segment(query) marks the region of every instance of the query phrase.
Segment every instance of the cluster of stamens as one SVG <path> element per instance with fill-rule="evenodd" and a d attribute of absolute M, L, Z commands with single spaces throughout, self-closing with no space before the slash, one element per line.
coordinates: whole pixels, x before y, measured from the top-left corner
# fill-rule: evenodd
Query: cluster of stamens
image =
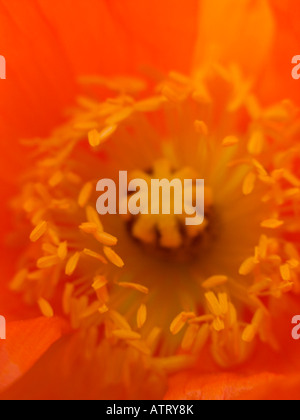
<path fill-rule="evenodd" d="M 93 331 L 92 349 L 97 349 L 103 341 L 135 351 L 153 367 L 171 371 L 189 365 L 209 342 L 216 361 L 225 366 L 245 360 L 257 338 L 274 345 L 269 304 L 272 299 L 278 299 L 288 292 L 299 292 L 300 257 L 298 247 L 286 238 L 299 230 L 300 181 L 296 163 L 300 148 L 292 141 L 298 132 L 297 113 L 288 101 L 266 109 L 260 106 L 236 68 L 226 69 L 216 66 L 208 75 L 199 74 L 191 79 L 173 72 L 167 80 L 162 82 L 152 97 L 143 96 L 144 83 L 133 79 L 106 80 L 102 78 L 89 80 L 110 90 L 114 98 L 103 101 L 81 97 L 70 121 L 58 129 L 46 140 L 37 139 L 27 142 L 37 152 L 34 166 L 27 175 L 22 193 L 15 201 L 16 214 L 22 213 L 22 227 L 26 226 L 31 243 L 24 253 L 19 271 L 11 284 L 13 290 L 24 294 L 27 303 L 38 305 L 44 316 L 62 315 L 70 318 L 72 328 Z M 185 215 L 140 215 L 124 220 L 118 216 L 112 218 L 130 226 L 129 233 L 107 232 L 105 216 L 100 219 L 95 207 L 97 179 L 105 177 L 107 164 L 113 173 L 128 166 L 133 177 L 138 175 L 148 182 L 153 178 L 205 178 L 206 220 L 202 226 L 186 227 L 182 221 Z M 152 283 L 135 280 L 135 266 L 128 266 L 122 250 L 129 253 L 132 238 L 146 245 L 174 253 L 183 248 L 186 255 L 193 254 L 193 261 L 186 260 L 170 263 L 169 279 L 160 278 L 160 272 L 153 272 Z M 172 286 L 179 297 L 188 295 L 181 307 L 180 298 L 173 304 L 169 302 L 170 311 L 160 324 L 159 306 L 165 304 L 154 299 L 163 282 L 174 280 L 180 270 L 184 278 Z M 146 157 L 140 157 L 140 166 L 133 168 L 127 150 L 136 141 L 141 141 L 139 146 L 155 150 L 152 165 Z M 157 140 L 158 131 L 155 127 L 156 143 L 152 144 L 148 131 L 142 141 L 140 135 L 156 118 L 167 121 L 173 130 Z M 227 95 L 225 105 L 212 81 L 216 79 Z M 240 212 L 231 218 L 230 205 L 239 206 Z M 241 131 L 237 122 L 246 116 L 247 123 Z M 124 167 L 113 167 L 123 161 Z M 156 255 L 152 252 L 149 258 L 155 260 Z M 205 235 L 209 237 L 204 241 L 198 240 Z M 214 219 L 219 222 L 214 231 Z M 149 175 L 149 162 L 153 170 Z M 172 346 L 161 344 L 170 341 Z M 219 98 L 223 108 L 219 110 Z M 175 139 L 177 130 L 182 130 Z"/>

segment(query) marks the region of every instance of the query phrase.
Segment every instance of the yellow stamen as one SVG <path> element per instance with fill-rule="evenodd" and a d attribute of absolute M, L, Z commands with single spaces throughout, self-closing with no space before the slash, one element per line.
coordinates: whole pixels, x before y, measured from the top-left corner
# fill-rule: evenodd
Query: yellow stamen
<path fill-rule="evenodd" d="M 92 286 L 95 291 L 102 289 L 108 282 L 107 279 L 103 276 L 96 276 L 94 279 L 94 284 L 93 282 Z"/>
<path fill-rule="evenodd" d="M 284 222 L 276 219 L 269 219 L 267 220 L 266 220 L 261 223 L 261 227 L 271 229 L 276 229 L 283 226 Z"/>
<path fill-rule="evenodd" d="M 111 319 L 114 323 L 118 329 L 124 330 L 131 330 L 131 328 L 129 324 L 125 318 L 118 312 L 111 310 L 109 313 L 109 315 Z"/>
<path fill-rule="evenodd" d="M 114 330 L 113 333 L 113 335 L 117 338 L 124 340 L 137 340 L 141 339 L 141 335 L 140 334 L 133 331 L 123 330 Z"/>
<path fill-rule="evenodd" d="M 227 136 L 222 142 L 222 144 L 224 147 L 228 147 L 233 146 L 239 143 L 239 139 L 235 136 Z"/>
<path fill-rule="evenodd" d="M 252 325 L 248 325 L 245 329 L 242 336 L 243 341 L 248 342 L 246 343 L 251 343 L 254 339 L 256 335 L 257 331 L 257 329 L 256 327 Z"/>
<path fill-rule="evenodd" d="M 225 329 L 225 325 L 223 320 L 218 317 L 214 319 L 213 324 L 213 328 L 218 332 L 219 332 Z"/>
<path fill-rule="evenodd" d="M 46 221 L 42 221 L 42 222 L 38 224 L 38 225 L 32 232 L 30 236 L 30 240 L 33 242 L 37 242 L 47 231 L 48 225 Z"/>
<path fill-rule="evenodd" d="M 103 231 L 104 230 L 98 214 L 96 210 L 92 207 L 91 206 L 87 206 L 86 211 L 86 215 L 88 222 L 92 224 L 97 226 L 99 231 Z"/>
<path fill-rule="evenodd" d="M 74 285 L 70 283 L 67 283 L 65 286 L 63 297 L 63 309 L 65 314 L 69 314 L 71 309 L 71 297 L 74 291 Z"/>
<path fill-rule="evenodd" d="M 49 181 L 49 185 L 54 188 L 55 187 L 59 185 L 63 180 L 64 179 L 64 175 L 61 171 L 57 171 L 50 179 Z"/>
<path fill-rule="evenodd" d="M 100 254 L 93 251 L 89 249 L 84 249 L 83 252 L 85 255 L 95 259 L 103 263 L 103 264 L 107 264 L 107 260 Z"/>
<path fill-rule="evenodd" d="M 19 291 L 24 283 L 28 275 L 28 270 L 26 269 L 22 269 L 16 274 L 12 281 L 10 285 L 10 289 L 14 291 Z"/>
<path fill-rule="evenodd" d="M 197 120 L 196 122 L 195 120 L 195 129 L 197 133 L 202 135 L 204 136 L 208 136 L 209 133 L 208 128 L 205 122 Z"/>
<path fill-rule="evenodd" d="M 255 259 L 252 257 L 251 257 L 244 261 L 239 270 L 239 274 L 243 276 L 246 276 L 250 274 L 254 269 L 256 265 L 255 263 Z"/>
<path fill-rule="evenodd" d="M 97 241 L 104 245 L 109 246 L 114 246 L 118 243 L 118 239 L 115 237 L 107 233 L 103 232 L 100 232 L 95 234 L 95 239 L 96 237 Z"/>
<path fill-rule="evenodd" d="M 202 283 L 202 287 L 206 289 L 212 289 L 212 288 L 226 284 L 228 280 L 228 278 L 227 276 L 217 275 L 218 276 L 213 276 L 208 279 Z"/>
<path fill-rule="evenodd" d="M 37 266 L 39 269 L 43 269 L 52 267 L 56 265 L 60 262 L 60 258 L 56 255 L 51 255 L 53 256 L 48 256 L 40 258 L 37 262 Z"/>
<path fill-rule="evenodd" d="M 99 312 L 99 308 L 100 308 L 99 302 L 95 302 L 87 308 L 81 313 L 80 318 L 82 319 L 89 318 L 89 317 L 94 315 Z"/>
<path fill-rule="evenodd" d="M 205 297 L 208 304 L 208 306 L 210 310 L 214 315 L 218 317 L 222 315 L 222 309 L 220 304 L 216 296 L 213 292 L 209 292 L 205 294 Z"/>
<path fill-rule="evenodd" d="M 109 247 L 105 247 L 104 246 L 103 251 L 108 260 L 112 263 L 119 268 L 120 268 L 124 267 L 124 263 L 120 256 Z"/>
<path fill-rule="evenodd" d="M 140 292 L 144 294 L 148 294 L 149 293 L 149 289 L 146 287 L 139 284 L 127 282 L 122 282 L 117 284 L 120 285 L 118 286 L 125 288 L 134 290 Z"/>
<path fill-rule="evenodd" d="M 113 126 L 117 125 L 122 122 L 129 118 L 132 114 L 133 112 L 133 108 L 128 106 L 129 107 L 125 107 L 121 110 L 117 112 L 105 120 L 105 124 L 109 126 Z"/>
<path fill-rule="evenodd" d="M 88 136 L 91 147 L 97 147 L 111 137 L 115 132 L 118 126 L 116 125 L 110 125 L 104 129 L 100 132 L 99 132 L 95 129 L 89 132 Z"/>
<path fill-rule="evenodd" d="M 71 276 L 73 274 L 77 267 L 80 258 L 80 254 L 81 253 L 77 252 L 71 256 L 67 263 L 65 271 L 65 273 L 67 276 Z"/>
<path fill-rule="evenodd" d="M 164 98 L 160 97 L 154 97 L 149 99 L 137 102 L 134 106 L 134 109 L 139 112 L 152 112 L 158 110 L 161 106 L 164 101 Z"/>
<path fill-rule="evenodd" d="M 251 172 L 251 173 L 248 174 L 244 181 L 243 186 L 243 193 L 244 195 L 248 195 L 252 193 L 254 189 L 255 186 L 256 176 L 255 174 Z"/>
<path fill-rule="evenodd" d="M 43 315 L 48 318 L 52 318 L 54 316 L 54 312 L 49 302 L 42 298 L 41 297 L 38 301 L 38 304 Z"/>
<path fill-rule="evenodd" d="M 142 304 L 139 308 L 138 312 L 137 313 L 137 325 L 140 330 L 144 325 L 146 321 L 147 317 L 147 309 L 145 304 Z"/>
<path fill-rule="evenodd" d="M 82 208 L 84 208 L 87 204 L 90 199 L 93 189 L 93 183 L 89 182 L 85 184 L 80 192 L 78 200 L 78 205 Z"/>
<path fill-rule="evenodd" d="M 177 103 L 184 99 L 183 98 L 181 94 L 171 87 L 166 85 L 166 86 L 163 87 L 162 92 L 163 96 L 168 100 L 171 102 L 176 103 Z"/>
<path fill-rule="evenodd" d="M 280 266 L 280 270 L 281 276 L 284 281 L 290 281 L 291 279 L 291 270 L 289 265 L 287 264 L 283 264 L 285 265 Z"/>
<path fill-rule="evenodd" d="M 183 339 L 181 345 L 182 349 L 188 351 L 191 349 L 196 339 L 198 331 L 199 331 L 199 326 L 197 325 L 189 325 L 189 326 L 186 331 Z"/>
<path fill-rule="evenodd" d="M 212 315 L 202 315 L 204 316 L 197 317 L 190 320 L 189 319 L 189 324 L 200 324 L 204 323 L 211 322 L 214 320 L 214 316 Z"/>
<path fill-rule="evenodd" d="M 98 229 L 98 226 L 94 223 L 82 223 L 79 227 L 82 231 L 88 234 L 93 234 L 97 233 Z"/>
<path fill-rule="evenodd" d="M 185 325 L 186 321 L 183 315 L 183 313 L 180 313 L 173 321 L 171 324 L 170 329 L 170 330 L 173 335 L 177 335 L 183 328 Z"/>
<path fill-rule="evenodd" d="M 228 297 L 227 293 L 219 293 L 218 296 L 218 298 L 222 314 L 225 315 L 228 311 L 228 306 L 229 302 L 228 301 Z"/>
<path fill-rule="evenodd" d="M 248 150 L 251 155 L 257 155 L 261 154 L 262 151 L 264 146 L 264 142 L 265 140 L 262 132 L 258 130 L 257 130 L 253 132 L 248 143 Z"/>
<path fill-rule="evenodd" d="M 67 242 L 62 242 L 59 246 L 57 252 L 58 257 L 59 257 L 62 261 L 66 259 L 68 254 Z"/>
<path fill-rule="evenodd" d="M 108 312 L 109 310 L 109 309 L 106 304 L 104 304 L 98 309 L 100 310 L 98 310 L 100 314 L 104 314 Z"/>
<path fill-rule="evenodd" d="M 148 346 L 144 342 L 139 340 L 135 340 L 133 341 L 129 340 L 128 343 L 130 346 L 137 350 L 142 354 L 146 356 L 150 356 L 151 352 L 151 351 Z"/>

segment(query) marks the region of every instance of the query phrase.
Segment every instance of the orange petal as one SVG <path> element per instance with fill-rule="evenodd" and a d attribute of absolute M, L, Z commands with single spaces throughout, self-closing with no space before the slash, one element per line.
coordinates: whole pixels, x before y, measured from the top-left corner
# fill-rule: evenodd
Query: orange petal
<path fill-rule="evenodd" d="M 223 64 L 228 64 L 235 63 L 239 64 L 244 72 L 252 75 L 261 70 L 269 55 L 274 33 L 273 18 L 268 2 L 264 0 L 259 0 L 255 1 L 249 0 L 203 0 L 200 12 L 199 34 L 195 60 L 196 65 L 206 60 L 214 59 L 219 61 Z"/>
<path fill-rule="evenodd" d="M 48 349 L 52 344 L 60 338 L 63 332 L 63 322 L 58 318 L 54 318 L 50 320 L 45 318 L 38 318 L 31 320 L 8 323 L 7 326 L 6 340 L 0 341 L 0 392 L 5 389 L 19 378 L 32 367 L 32 366 Z"/>
<path fill-rule="evenodd" d="M 165 397 L 166 400 L 184 400 L 188 399 L 195 400 L 254 400 L 299 399 L 300 385 L 300 375 L 293 375 L 289 377 L 265 372 L 256 374 L 242 375 L 231 373 L 223 373 L 198 376 L 194 374 L 183 373 L 178 375 L 171 380 L 169 389 Z"/>
<path fill-rule="evenodd" d="M 273 0 L 270 4 L 274 18 L 276 29 L 272 47 L 272 53 L 269 61 L 264 71 L 264 76 L 261 81 L 260 86 L 261 95 L 263 95 L 266 102 L 270 103 L 284 99 L 290 99 L 299 104 L 299 96 L 298 91 L 299 81 L 294 80 L 291 75 L 292 69 L 295 65 L 292 65 L 292 58 L 299 53 L 300 34 L 299 17 L 299 2 L 296 0 L 288 0 L 284 1 L 278 0 Z"/>
<path fill-rule="evenodd" d="M 78 345 L 78 337 L 71 335 L 62 338 L 55 343 L 32 368 L 24 376 L 5 392 L 0 395 L 0 400 L 82 400 L 141 399 L 157 399 L 163 397 L 165 390 L 164 382 L 155 372 L 151 373 L 148 369 L 144 372 L 140 371 L 141 363 L 133 366 L 139 380 L 132 382 L 130 387 L 120 383 L 120 372 L 119 368 L 114 373 L 112 368 L 124 355 L 123 350 L 110 351 L 103 357 L 88 360 L 81 356 L 82 350 Z"/>

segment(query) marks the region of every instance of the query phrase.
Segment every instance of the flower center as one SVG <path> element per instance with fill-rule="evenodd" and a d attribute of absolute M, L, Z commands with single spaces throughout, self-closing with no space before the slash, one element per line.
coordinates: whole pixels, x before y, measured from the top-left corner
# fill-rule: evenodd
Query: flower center
<path fill-rule="evenodd" d="M 161 257 L 178 261 L 186 261 L 195 258 L 199 251 L 199 247 L 204 246 L 209 237 L 210 226 L 209 221 L 212 217 L 212 194 L 209 188 L 200 189 L 196 187 L 197 177 L 196 171 L 191 168 L 173 169 L 170 160 L 162 159 L 155 162 L 151 170 L 145 171 L 135 171 L 131 173 L 130 178 L 143 180 L 147 186 L 147 192 L 140 196 L 139 201 L 145 200 L 147 209 L 141 208 L 139 214 L 124 217 L 131 235 L 144 246 L 145 252 L 154 254 Z M 205 217 L 203 222 L 192 225 L 188 225 L 187 221 L 190 216 L 185 212 L 190 210 L 192 201 L 198 203 L 201 199 L 205 199 Z M 191 187 L 185 189 L 185 183 L 188 179 L 191 183 Z M 153 181 L 157 182 L 159 190 L 153 187 Z M 152 212 L 155 206 L 157 211 Z M 194 212 L 198 210 L 195 205 Z"/>

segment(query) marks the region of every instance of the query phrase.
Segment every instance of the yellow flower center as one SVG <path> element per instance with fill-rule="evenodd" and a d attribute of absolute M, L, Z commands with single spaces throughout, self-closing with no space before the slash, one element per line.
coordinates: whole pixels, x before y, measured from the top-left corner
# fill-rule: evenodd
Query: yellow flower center
<path fill-rule="evenodd" d="M 21 267 L 11 285 L 12 289 L 23 293 L 28 304 L 38 304 L 43 314 L 50 317 L 56 314 L 70 317 L 72 327 L 83 334 L 89 355 L 97 352 L 109 354 L 110 349 L 122 349 L 125 360 L 141 358 L 143 366 L 155 373 L 172 371 L 191 365 L 207 344 L 211 347 L 214 358 L 222 367 L 244 362 L 257 340 L 276 346 L 272 332 L 272 300 L 282 297 L 284 293 L 299 290 L 298 276 L 300 262 L 298 249 L 286 237 L 300 230 L 299 215 L 300 181 L 295 172 L 295 160 L 300 149 L 292 143 L 297 130 L 294 107 L 287 101 L 264 110 L 251 92 L 251 84 L 244 81 L 236 67 L 226 69 L 217 66 L 190 79 L 173 72 L 155 91 L 154 96 L 148 97 L 143 93 L 144 83 L 133 79 L 108 80 L 95 78 L 89 81 L 115 93 L 113 98 L 104 101 L 82 97 L 69 122 L 54 131 L 47 140 L 35 139 L 29 142 L 37 153 L 37 158 L 26 179 L 21 196 L 15 200 L 16 215 L 22 214 L 22 235 L 25 226 L 31 241 L 20 263 Z M 96 184 L 99 179 L 110 178 L 117 182 L 119 171 L 126 171 L 134 178 L 142 178 L 150 184 L 152 179 L 205 179 L 205 222 L 199 226 L 186 226 L 183 221 L 186 215 L 140 214 L 135 216 L 109 215 L 100 218 L 96 210 Z"/>
<path fill-rule="evenodd" d="M 208 228 L 209 220 L 212 216 L 211 212 L 212 200 L 211 190 L 207 187 L 204 189 L 205 203 L 205 218 L 204 223 L 192 225 L 188 225 L 187 219 L 195 216 L 195 212 L 192 217 L 186 214 L 187 202 L 184 182 L 189 179 L 192 183 L 191 191 L 188 191 L 188 196 L 195 202 L 197 190 L 196 190 L 197 172 L 191 168 L 185 167 L 181 169 L 172 167 L 172 163 L 167 159 L 162 159 L 154 162 L 153 168 L 147 171 L 135 171 L 130 174 L 130 179 L 137 179 L 145 181 L 148 187 L 148 193 L 146 199 L 146 214 L 140 213 L 134 216 L 130 215 L 124 216 L 124 220 L 127 222 L 130 234 L 144 246 L 145 253 L 151 253 L 155 252 L 158 257 L 179 261 L 192 259 L 197 256 L 199 249 L 200 241 L 204 246 L 204 237 L 208 235 Z M 158 204 L 154 199 L 152 180 L 159 182 L 159 200 Z M 156 214 L 152 213 L 152 200 L 159 210 Z M 201 191 L 197 191 L 201 197 Z M 193 212 L 197 211 L 193 206 Z"/>

